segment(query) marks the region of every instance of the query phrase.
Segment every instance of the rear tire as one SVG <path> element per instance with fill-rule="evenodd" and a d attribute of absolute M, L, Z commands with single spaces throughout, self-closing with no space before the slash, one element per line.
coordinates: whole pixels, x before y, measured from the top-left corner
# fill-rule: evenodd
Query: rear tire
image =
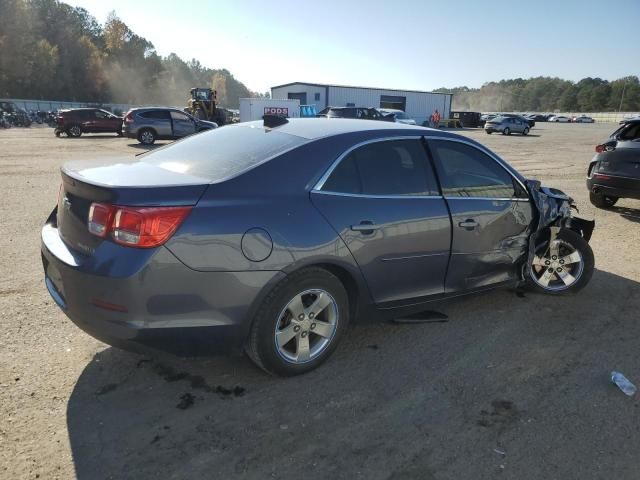
<path fill-rule="evenodd" d="M 509 127 L 508 127 L 504 129 L 503 134 L 507 135 L 511 135 L 511 131 Z"/>
<path fill-rule="evenodd" d="M 293 273 L 273 288 L 256 313 L 245 350 L 256 365 L 272 375 L 285 376 L 299 375 L 315 369 L 332 354 L 347 328 L 349 321 L 349 302 L 347 293 L 342 283 L 336 276 L 321 268 L 313 267 Z M 312 305 L 316 305 L 317 310 L 313 312 Z"/>
<path fill-rule="evenodd" d="M 67 135 L 73 138 L 79 138 L 82 134 L 82 130 L 80 126 L 78 125 L 71 125 L 66 131 Z"/>
<path fill-rule="evenodd" d="M 493 133 L 490 131 L 486 131 L 487 134 L 491 135 Z"/>
<path fill-rule="evenodd" d="M 611 208 L 615 205 L 619 198 L 614 196 L 609 196 L 598 193 L 590 192 L 589 197 L 591 203 L 598 208 L 607 209 Z"/>
<path fill-rule="evenodd" d="M 529 128 L 525 128 L 522 133 L 524 136 L 528 135 L 529 131 Z"/>
<path fill-rule="evenodd" d="M 156 140 L 156 136 L 155 132 L 151 129 L 147 128 L 141 130 L 138 134 L 138 140 L 141 144 L 146 145 L 152 145 L 154 144 Z"/>
<path fill-rule="evenodd" d="M 532 289 L 540 293 L 555 295 L 572 294 L 577 292 L 588 284 L 593 274 L 594 266 L 594 257 L 592 249 L 588 243 L 582 236 L 570 229 L 561 229 L 558 233 L 554 242 L 556 250 L 549 248 L 549 235 L 543 235 L 544 240 L 537 245 L 532 267 L 528 268 L 527 283 Z"/>

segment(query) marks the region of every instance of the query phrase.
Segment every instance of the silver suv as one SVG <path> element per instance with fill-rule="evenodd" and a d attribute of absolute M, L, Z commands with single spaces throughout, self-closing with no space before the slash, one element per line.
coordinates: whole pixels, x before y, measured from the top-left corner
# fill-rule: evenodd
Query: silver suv
<path fill-rule="evenodd" d="M 525 120 L 518 117 L 510 117 L 498 116 L 489 120 L 485 124 L 485 131 L 488 135 L 494 132 L 499 132 L 505 135 L 509 135 L 512 133 L 520 133 L 523 135 L 527 135 L 531 129 Z"/>
<path fill-rule="evenodd" d="M 129 138 L 136 138 L 141 144 L 150 145 L 157 140 L 172 140 L 184 137 L 202 131 L 217 128 L 216 123 L 198 119 L 176 108 L 160 107 L 147 107 L 143 108 L 135 108 L 128 111 L 122 124 L 122 134 Z"/>

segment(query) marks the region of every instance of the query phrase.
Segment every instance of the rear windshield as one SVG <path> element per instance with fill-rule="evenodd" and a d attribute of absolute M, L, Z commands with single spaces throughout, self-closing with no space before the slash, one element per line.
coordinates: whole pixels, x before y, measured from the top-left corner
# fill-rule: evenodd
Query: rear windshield
<path fill-rule="evenodd" d="M 206 178 L 215 183 L 237 175 L 259 164 L 268 159 L 307 141 L 303 138 L 263 128 L 261 121 L 259 126 L 227 126 L 204 132 L 174 143 L 145 155 L 143 161 L 167 170 Z"/>

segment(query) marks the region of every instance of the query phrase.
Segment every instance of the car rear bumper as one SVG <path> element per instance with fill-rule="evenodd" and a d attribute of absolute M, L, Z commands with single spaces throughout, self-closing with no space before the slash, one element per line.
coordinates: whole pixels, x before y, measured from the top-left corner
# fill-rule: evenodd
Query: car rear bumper
<path fill-rule="evenodd" d="M 284 277 L 282 272 L 274 271 L 232 272 L 199 272 L 186 267 L 164 247 L 159 247 L 147 264 L 136 273 L 126 278 L 116 278 L 87 272 L 86 265 L 80 265 L 84 257 L 71 249 L 54 233 L 50 224 L 43 231 L 41 250 L 46 286 L 51 296 L 71 321 L 87 333 L 108 344 L 133 351 L 160 350 L 180 355 L 194 355 L 238 351 L 243 345 L 249 331 L 253 310 L 259 303 L 268 286 Z"/>
<path fill-rule="evenodd" d="M 587 178 L 587 186 L 590 192 L 622 198 L 627 198 L 640 199 L 640 178 L 634 178 L 594 173 L 592 176 Z"/>

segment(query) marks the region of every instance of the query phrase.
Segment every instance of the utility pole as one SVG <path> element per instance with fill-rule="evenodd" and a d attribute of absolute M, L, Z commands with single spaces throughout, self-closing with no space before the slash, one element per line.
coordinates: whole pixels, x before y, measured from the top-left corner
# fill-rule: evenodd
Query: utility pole
<path fill-rule="evenodd" d="M 628 78 L 627 78 L 623 86 L 623 90 L 621 96 L 618 113 L 620 113 L 622 107 L 624 96 L 625 91 L 628 80 Z"/>

